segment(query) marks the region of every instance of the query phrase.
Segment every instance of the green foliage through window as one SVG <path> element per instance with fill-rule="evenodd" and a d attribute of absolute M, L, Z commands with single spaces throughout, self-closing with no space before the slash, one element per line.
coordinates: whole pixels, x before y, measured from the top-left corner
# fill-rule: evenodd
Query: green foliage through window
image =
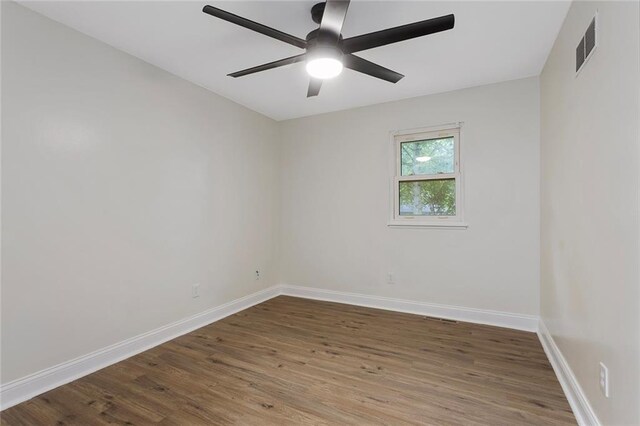
<path fill-rule="evenodd" d="M 403 181 L 399 181 L 399 214 L 402 216 L 456 216 L 456 198 L 455 179 L 437 179 L 435 180 Z"/>
<path fill-rule="evenodd" d="M 446 173 L 454 173 L 455 163 L 454 137 L 445 137 L 447 138 L 434 139 L 406 142 L 402 142 L 400 146 L 401 154 L 401 176 L 424 175 L 432 175 Z"/>

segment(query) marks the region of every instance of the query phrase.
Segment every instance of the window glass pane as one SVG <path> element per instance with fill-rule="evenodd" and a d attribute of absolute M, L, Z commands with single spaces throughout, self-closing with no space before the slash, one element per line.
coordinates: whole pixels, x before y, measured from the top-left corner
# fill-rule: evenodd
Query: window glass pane
<path fill-rule="evenodd" d="M 456 198 L 455 179 L 440 179 L 436 180 L 410 181 L 399 181 L 399 212 L 400 216 L 456 216 Z"/>
<path fill-rule="evenodd" d="M 454 160 L 455 156 L 454 145 L 454 136 L 445 138 L 405 142 L 401 143 L 401 176 L 420 175 L 430 175 L 442 173 L 454 173 Z"/>

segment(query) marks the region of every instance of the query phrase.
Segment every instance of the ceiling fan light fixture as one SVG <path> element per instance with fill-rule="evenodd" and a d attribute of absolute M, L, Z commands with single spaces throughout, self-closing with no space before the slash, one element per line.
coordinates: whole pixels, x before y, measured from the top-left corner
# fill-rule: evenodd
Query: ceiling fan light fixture
<path fill-rule="evenodd" d="M 336 47 L 323 45 L 315 45 L 310 50 L 307 56 L 306 71 L 313 78 L 325 80 L 336 77 L 341 73 L 343 68 L 342 57 L 342 52 L 338 49 Z"/>
<path fill-rule="evenodd" d="M 321 79 L 329 79 L 337 76 L 343 71 L 343 65 L 341 61 L 335 58 L 329 57 L 317 57 L 309 60 L 306 65 L 306 70 L 311 77 Z"/>

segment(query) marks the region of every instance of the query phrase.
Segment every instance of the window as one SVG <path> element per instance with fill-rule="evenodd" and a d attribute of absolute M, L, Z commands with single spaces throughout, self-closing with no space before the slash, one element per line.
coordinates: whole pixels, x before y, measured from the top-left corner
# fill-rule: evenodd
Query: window
<path fill-rule="evenodd" d="M 460 136 L 459 125 L 426 131 L 397 132 L 393 134 L 393 143 L 395 155 L 395 174 L 393 180 L 393 195 L 392 216 L 389 225 L 429 226 L 440 227 L 465 227 L 462 218 L 462 187 L 460 165 Z"/>

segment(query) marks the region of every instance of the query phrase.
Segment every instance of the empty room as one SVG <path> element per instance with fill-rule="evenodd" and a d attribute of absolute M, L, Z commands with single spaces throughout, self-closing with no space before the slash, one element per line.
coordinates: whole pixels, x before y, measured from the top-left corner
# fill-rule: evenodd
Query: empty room
<path fill-rule="evenodd" d="M 366 1 L 362 0 L 238 1 L 0 1 L 1 90 L 0 425 L 582 425 L 640 426 L 640 1 Z"/>

